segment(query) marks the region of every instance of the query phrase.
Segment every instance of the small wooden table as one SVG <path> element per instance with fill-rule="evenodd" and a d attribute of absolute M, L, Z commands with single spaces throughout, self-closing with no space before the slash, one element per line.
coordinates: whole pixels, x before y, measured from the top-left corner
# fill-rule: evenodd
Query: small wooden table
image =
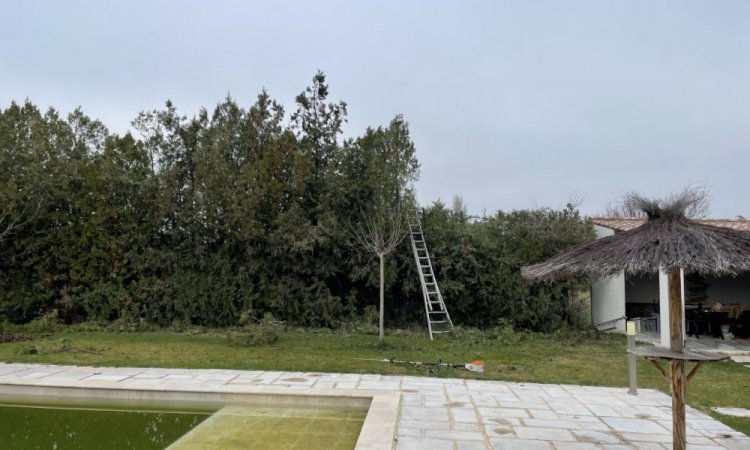
<path fill-rule="evenodd" d="M 706 362 L 727 360 L 729 356 L 712 353 L 693 351 L 677 351 L 665 348 L 649 347 L 635 347 L 626 351 L 631 354 L 644 357 L 652 363 L 669 383 L 672 397 L 673 435 L 673 449 L 682 450 L 686 448 L 685 399 L 688 383 L 702 365 Z M 694 362 L 695 364 L 691 371 L 685 376 L 685 362 Z M 669 374 L 662 366 L 658 360 L 666 360 L 669 364 Z"/>
<path fill-rule="evenodd" d="M 635 355 L 643 357 L 651 362 L 659 371 L 667 381 L 671 381 L 671 377 L 667 373 L 658 361 L 660 360 L 673 361 L 673 360 L 691 362 L 697 363 L 687 375 L 686 379 L 688 382 L 701 366 L 706 362 L 728 360 L 729 356 L 721 354 L 693 351 L 676 352 L 665 348 L 651 347 L 636 347 L 626 351 Z"/>
<path fill-rule="evenodd" d="M 720 354 L 696 351 L 690 351 L 676 352 L 666 348 L 641 346 L 628 350 L 628 352 L 649 359 L 681 360 L 685 361 L 698 362 L 717 361 L 726 360 L 730 358 L 729 356 Z"/>

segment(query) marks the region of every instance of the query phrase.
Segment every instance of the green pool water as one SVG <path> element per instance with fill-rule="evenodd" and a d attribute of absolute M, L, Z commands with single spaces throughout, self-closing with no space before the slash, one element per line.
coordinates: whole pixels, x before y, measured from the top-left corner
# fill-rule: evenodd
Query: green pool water
<path fill-rule="evenodd" d="M 3 404 L 0 408 L 0 448 L 7 450 L 68 450 L 98 450 L 164 449 L 183 435 L 209 417 L 211 413 L 201 412 L 113 410 L 100 408 Z"/>
<path fill-rule="evenodd" d="M 248 406 L 225 406 L 170 447 L 169 450 L 188 450 L 192 449 L 211 450 L 277 449 L 302 450 L 349 450 L 354 449 L 366 415 L 366 410 L 356 409 L 341 409 Z"/>
<path fill-rule="evenodd" d="M 354 448 L 366 415 L 364 409 L 291 407 L 275 407 L 252 405 L 231 405 L 222 407 L 216 412 L 197 410 L 182 411 L 169 409 L 161 410 L 115 409 L 98 406 L 32 405 L 0 403 L 0 449 L 7 450 L 25 449 L 62 450 L 73 449 L 140 450 L 159 449 L 180 450 L 289 449 L 312 450 L 316 449 L 349 450 Z"/>

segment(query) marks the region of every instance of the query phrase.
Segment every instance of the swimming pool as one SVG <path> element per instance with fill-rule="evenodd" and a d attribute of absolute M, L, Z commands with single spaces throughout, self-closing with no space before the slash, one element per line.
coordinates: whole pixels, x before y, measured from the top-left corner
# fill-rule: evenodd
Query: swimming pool
<path fill-rule="evenodd" d="M 184 450 L 200 448 L 204 450 L 261 449 L 317 449 L 350 450 L 355 447 L 366 413 L 362 408 L 324 408 L 247 405 L 227 405 L 215 412 L 171 409 L 168 405 L 159 410 L 140 408 L 109 408 L 98 405 L 48 405 L 11 403 L 0 405 L 0 447 L 9 450 L 41 449 L 120 450 Z"/>
<path fill-rule="evenodd" d="M 0 447 L 7 450 L 37 449 L 124 450 L 137 449 L 150 450 L 164 449 L 183 435 L 209 417 L 212 413 L 195 411 L 114 409 L 98 406 L 72 405 L 49 405 L 6 403 L 0 405 Z"/>
<path fill-rule="evenodd" d="M 0 449 L 81 449 L 144 450 L 168 448 L 172 450 L 203 449 L 333 449 L 338 450 L 391 448 L 399 402 L 398 394 L 388 393 L 338 392 L 334 395 L 275 389 L 271 392 L 260 389 L 253 392 L 233 392 L 139 389 L 121 389 L 61 386 L 19 385 L 2 384 L 0 388 Z"/>

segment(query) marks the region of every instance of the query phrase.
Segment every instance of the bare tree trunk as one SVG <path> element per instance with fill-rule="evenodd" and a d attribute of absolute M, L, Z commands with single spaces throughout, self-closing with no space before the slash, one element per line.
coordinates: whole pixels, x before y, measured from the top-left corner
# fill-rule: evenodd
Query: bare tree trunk
<path fill-rule="evenodd" d="M 379 341 L 382 342 L 384 338 L 384 255 L 383 253 L 379 253 L 380 267 L 380 292 L 379 319 Z"/>

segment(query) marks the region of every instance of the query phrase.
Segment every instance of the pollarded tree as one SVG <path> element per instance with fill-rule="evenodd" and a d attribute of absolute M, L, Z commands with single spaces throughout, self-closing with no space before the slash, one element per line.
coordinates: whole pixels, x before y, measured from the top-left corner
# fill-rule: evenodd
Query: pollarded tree
<path fill-rule="evenodd" d="M 396 249 L 405 237 L 407 232 L 405 210 L 400 202 L 390 208 L 386 207 L 382 210 L 373 210 L 363 218 L 358 227 L 352 229 L 352 235 L 356 243 L 367 252 L 376 254 L 379 259 L 379 339 L 382 343 L 384 336 L 384 310 L 385 272 L 385 257 Z"/>
<path fill-rule="evenodd" d="M 401 116 L 397 116 L 386 128 L 368 129 L 365 134 L 350 145 L 344 166 L 351 176 L 359 176 L 359 183 L 351 184 L 358 187 L 356 194 L 360 202 L 357 206 L 361 214 L 354 221 L 351 231 L 354 243 L 367 252 L 376 254 L 379 259 L 379 340 L 383 341 L 384 335 L 385 257 L 396 249 L 407 235 L 407 212 L 414 207 L 414 198 L 409 185 L 417 179 L 418 169 L 414 146 L 409 136 L 408 125 Z"/>

